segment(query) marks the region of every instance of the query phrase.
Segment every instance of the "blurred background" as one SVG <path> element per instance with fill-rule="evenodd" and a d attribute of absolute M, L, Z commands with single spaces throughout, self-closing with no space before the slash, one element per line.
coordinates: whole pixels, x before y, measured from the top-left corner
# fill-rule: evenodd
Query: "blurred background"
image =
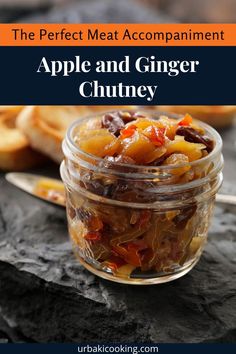
<path fill-rule="evenodd" d="M 236 0 L 144 0 L 0 0 L 0 22 L 66 22 L 77 23 L 88 22 L 102 22 L 106 23 L 113 22 L 151 22 L 155 23 L 162 22 L 235 22 L 236 16 Z"/>

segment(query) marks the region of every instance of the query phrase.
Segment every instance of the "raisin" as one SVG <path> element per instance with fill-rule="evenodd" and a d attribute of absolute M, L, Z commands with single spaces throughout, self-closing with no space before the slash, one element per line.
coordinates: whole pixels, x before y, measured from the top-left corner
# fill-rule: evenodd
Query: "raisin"
<path fill-rule="evenodd" d="M 84 223 L 87 228 L 91 231 L 97 232 L 103 229 L 103 223 L 101 219 L 97 216 L 93 214 L 88 210 L 84 209 L 86 208 L 81 207 L 76 210 L 77 215 L 81 222 L 82 221 Z"/>
<path fill-rule="evenodd" d="M 150 220 L 151 216 L 151 212 L 147 210 L 142 210 L 140 214 L 140 217 L 137 223 L 137 224 L 140 229 L 146 226 Z"/>
<path fill-rule="evenodd" d="M 76 210 L 75 212 L 74 206 L 73 208 L 70 204 L 68 208 L 68 213 L 71 219 L 73 220 L 74 219 L 76 215 Z"/>
<path fill-rule="evenodd" d="M 80 220 L 83 222 L 87 223 L 92 216 L 92 215 L 89 211 L 82 207 L 77 209 L 76 208 L 76 213 Z"/>
<path fill-rule="evenodd" d="M 109 132 L 113 133 L 116 137 L 118 137 L 120 133 L 121 130 L 125 128 L 125 124 L 137 119 L 138 118 L 145 117 L 137 112 L 128 112 L 130 111 L 125 112 L 119 111 L 121 112 L 113 112 L 106 114 L 102 117 L 102 128 L 107 128 Z"/>
<path fill-rule="evenodd" d="M 125 125 L 124 121 L 123 121 L 118 112 L 114 112 L 106 114 L 102 117 L 102 126 L 103 128 L 107 128 L 109 132 L 114 134 L 115 136 L 119 136 L 121 130 L 124 129 Z"/>
<path fill-rule="evenodd" d="M 87 173 L 83 175 L 81 180 L 80 182 L 80 186 L 85 189 L 91 191 L 89 192 L 95 193 L 98 195 L 103 195 L 103 185 L 101 181 L 97 179 L 94 179 L 92 174 L 91 173 Z"/>
<path fill-rule="evenodd" d="M 198 206 L 194 205 L 191 207 L 187 207 L 183 208 L 180 210 L 180 214 L 176 215 L 173 219 L 173 221 L 177 229 L 182 230 L 186 227 L 187 223 L 192 217 L 195 213 L 197 209 L 197 207 Z"/>
<path fill-rule="evenodd" d="M 103 196 L 106 197 L 110 198 L 114 198 L 115 193 L 116 193 L 117 186 L 116 182 L 115 184 L 111 184 L 104 186 L 104 189 Z"/>
<path fill-rule="evenodd" d="M 138 112 L 128 111 L 122 111 L 120 112 L 119 113 L 119 114 L 125 124 L 135 120 L 138 118 L 144 118 L 146 117 L 142 114 Z"/>
<path fill-rule="evenodd" d="M 158 166 L 162 165 L 165 160 L 166 160 L 166 156 L 164 155 L 163 155 L 160 157 L 151 164 L 154 166 Z"/>
<path fill-rule="evenodd" d="M 184 136 L 186 141 L 194 143 L 200 143 L 205 145 L 208 153 L 212 151 L 214 146 L 214 142 L 208 137 L 204 135 L 202 135 L 194 129 L 190 127 L 186 127 L 182 126 L 178 128 L 176 134 L 182 136 Z"/>
<path fill-rule="evenodd" d="M 128 188 L 127 184 L 123 182 L 124 181 L 118 179 L 115 183 L 105 186 L 104 189 L 103 195 L 104 197 L 113 198 L 111 199 L 119 198 L 120 193 L 121 195 L 125 192 L 126 192 Z"/>

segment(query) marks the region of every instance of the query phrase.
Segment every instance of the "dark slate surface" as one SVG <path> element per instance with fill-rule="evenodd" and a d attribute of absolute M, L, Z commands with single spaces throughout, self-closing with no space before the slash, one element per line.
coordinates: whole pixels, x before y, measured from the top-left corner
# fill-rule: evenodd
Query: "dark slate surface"
<path fill-rule="evenodd" d="M 66 219 L 64 210 L 41 202 L 9 185 L 1 174 L 0 181 L 0 337 L 2 341 L 25 342 L 78 342 L 82 341 L 163 342 L 236 342 L 236 214 L 236 209 L 221 207 L 216 208 L 207 247 L 199 263 L 189 274 L 180 279 L 168 284 L 144 287 L 120 285 L 99 279 L 82 268 L 72 254 L 67 232 Z M 225 180 L 223 190 L 236 193 L 235 181 L 236 175 L 235 164 L 236 152 L 235 148 L 236 128 L 222 132 L 225 139 Z"/>

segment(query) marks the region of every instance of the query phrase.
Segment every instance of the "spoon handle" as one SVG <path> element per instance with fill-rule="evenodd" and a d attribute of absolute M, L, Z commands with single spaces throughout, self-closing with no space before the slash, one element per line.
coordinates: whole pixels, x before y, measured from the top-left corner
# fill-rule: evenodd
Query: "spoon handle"
<path fill-rule="evenodd" d="M 236 206 L 236 196 L 232 195 L 217 194 L 216 197 L 216 202 L 219 203 L 225 204 L 234 205 Z"/>

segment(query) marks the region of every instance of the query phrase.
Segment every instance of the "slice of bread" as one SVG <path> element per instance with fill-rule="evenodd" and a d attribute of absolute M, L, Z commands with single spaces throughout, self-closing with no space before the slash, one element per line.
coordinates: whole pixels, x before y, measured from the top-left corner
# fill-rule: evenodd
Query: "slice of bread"
<path fill-rule="evenodd" d="M 48 156 L 56 162 L 59 163 L 63 160 L 63 155 L 61 147 L 62 141 L 64 138 L 66 131 L 73 121 L 80 118 L 95 114 L 102 111 L 111 111 L 117 109 L 131 109 L 131 106 L 28 106 L 21 111 L 17 119 L 17 125 L 19 128 L 26 136 L 29 141 L 32 148 L 41 152 Z"/>
<path fill-rule="evenodd" d="M 8 113 L 6 114 L 11 113 L 16 114 L 20 112 L 24 107 L 25 106 L 2 106 L 4 105 L 0 106 L 0 114 L 3 113 Z"/>
<path fill-rule="evenodd" d="M 0 170 L 9 171 L 21 171 L 35 166 L 42 162 L 44 158 L 39 154 L 31 149 L 29 142 L 22 132 L 16 128 L 16 120 L 17 114 L 19 110 L 10 109 L 4 110 L 2 105 L 0 111 Z"/>
<path fill-rule="evenodd" d="M 89 113 L 86 106 L 28 106 L 21 111 L 17 119 L 17 126 L 25 135 L 29 141 L 32 148 L 41 152 L 48 156 L 56 162 L 59 163 L 62 161 L 63 157 L 61 146 L 62 141 L 69 125 L 75 120 Z"/>
<path fill-rule="evenodd" d="M 155 106 L 155 108 L 164 112 L 168 112 L 180 114 L 184 114 L 189 113 L 195 118 L 203 121 L 217 128 L 225 127 L 231 124 L 233 120 L 236 115 L 236 106 L 208 106 L 204 105 L 202 106 Z"/>

